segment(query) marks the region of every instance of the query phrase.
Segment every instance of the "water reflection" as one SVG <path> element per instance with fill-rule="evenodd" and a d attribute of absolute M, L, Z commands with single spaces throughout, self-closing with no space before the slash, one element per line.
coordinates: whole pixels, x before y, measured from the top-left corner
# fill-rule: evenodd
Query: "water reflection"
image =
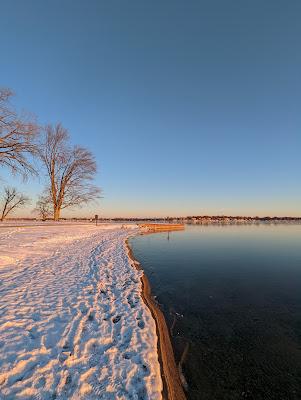
<path fill-rule="evenodd" d="M 150 280 L 153 292 L 161 305 L 172 333 L 177 361 L 183 360 L 183 370 L 189 386 L 188 397 L 192 399 L 301 399 L 301 225 L 281 225 L 257 224 L 253 225 L 212 225 L 190 226 L 184 231 L 141 236 L 131 241 L 135 257 L 140 261 Z"/>

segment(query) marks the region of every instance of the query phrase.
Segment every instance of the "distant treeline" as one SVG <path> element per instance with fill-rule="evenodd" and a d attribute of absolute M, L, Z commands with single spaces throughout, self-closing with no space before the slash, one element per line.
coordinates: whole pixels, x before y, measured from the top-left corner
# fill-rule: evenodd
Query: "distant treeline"
<path fill-rule="evenodd" d="M 98 218 L 99 222 L 160 222 L 170 223 L 174 222 L 187 223 L 210 222 L 235 222 L 252 221 L 265 222 L 288 221 L 301 221 L 301 217 L 286 217 L 288 216 L 281 217 L 277 216 L 271 217 L 268 216 L 264 217 L 254 216 L 256 217 L 244 216 L 190 216 L 186 217 L 182 217 L 150 218 L 137 217 L 133 218 L 129 217 L 102 218 Z M 96 220 L 94 218 L 84 217 L 60 218 L 61 221 L 85 221 L 92 222 Z M 29 221 L 36 220 L 36 218 L 7 218 L 7 220 L 20 220 Z M 53 218 L 48 218 L 45 220 L 50 220 Z"/>
<path fill-rule="evenodd" d="M 130 222 L 128 221 L 137 222 L 141 221 L 162 222 L 184 222 L 209 221 L 240 221 L 238 220 L 245 221 L 301 221 L 301 217 L 277 217 L 279 216 L 270 217 L 268 216 L 264 217 L 254 216 L 256 217 L 244 216 L 209 216 L 198 216 L 176 217 L 171 217 L 161 218 L 157 217 L 153 218 L 133 218 L 127 217 L 123 218 L 118 217 L 114 218 L 100 218 L 99 221 L 121 221 Z"/>
<path fill-rule="evenodd" d="M 269 216 L 261 217 L 257 216 L 253 217 L 247 216 L 195 216 L 189 217 L 191 216 L 184 218 L 187 220 L 192 220 L 190 221 L 197 220 L 235 220 L 256 221 L 278 221 L 286 220 L 290 221 L 295 220 L 301 220 L 301 217 L 289 217 L 285 216 L 283 217 L 275 216 L 271 217 Z"/>

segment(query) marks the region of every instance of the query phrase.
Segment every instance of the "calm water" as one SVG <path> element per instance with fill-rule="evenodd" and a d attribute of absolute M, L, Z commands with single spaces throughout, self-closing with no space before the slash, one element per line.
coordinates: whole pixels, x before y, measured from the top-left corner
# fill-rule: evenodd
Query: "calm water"
<path fill-rule="evenodd" d="M 188 351 L 182 366 L 188 385 L 188 399 L 219 399 L 223 400 L 248 399 L 301 400 L 301 225 L 262 225 L 234 226 L 188 226 L 184 232 L 161 233 L 138 237 L 131 240 L 134 255 L 141 263 L 152 285 L 152 291 L 161 305 L 171 331 L 177 362 L 181 359 L 184 349 L 188 346 Z"/>

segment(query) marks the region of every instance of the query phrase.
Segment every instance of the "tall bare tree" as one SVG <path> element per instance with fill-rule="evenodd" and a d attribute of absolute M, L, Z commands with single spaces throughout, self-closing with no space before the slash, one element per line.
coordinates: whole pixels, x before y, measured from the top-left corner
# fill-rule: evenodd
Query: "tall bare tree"
<path fill-rule="evenodd" d="M 8 89 L 0 89 L 0 165 L 7 167 L 14 173 L 21 174 L 25 179 L 30 174 L 37 174 L 30 160 L 30 156 L 37 154 L 37 145 L 33 142 L 38 131 L 38 127 L 28 116 L 22 115 L 18 115 L 10 103 L 10 99 L 14 93 Z"/>
<path fill-rule="evenodd" d="M 77 146 L 71 147 L 69 143 L 69 136 L 68 132 L 60 123 L 55 126 L 50 125 L 46 127 L 44 140 L 41 147 L 40 156 L 46 168 L 48 179 L 48 184 L 46 188 L 46 192 L 50 199 L 53 207 L 53 214 L 54 220 L 59 220 L 61 211 L 66 208 L 80 206 L 85 203 L 87 203 L 100 197 L 100 189 L 91 183 L 97 171 L 94 157 L 90 151 L 82 147 Z"/>
<path fill-rule="evenodd" d="M 29 198 L 23 194 L 18 192 L 16 188 L 10 187 L 6 187 L 5 186 L 4 191 L 2 198 L 2 207 L 1 216 L 0 220 L 3 221 L 8 215 L 8 214 L 17 209 L 25 205 L 29 202 Z"/>

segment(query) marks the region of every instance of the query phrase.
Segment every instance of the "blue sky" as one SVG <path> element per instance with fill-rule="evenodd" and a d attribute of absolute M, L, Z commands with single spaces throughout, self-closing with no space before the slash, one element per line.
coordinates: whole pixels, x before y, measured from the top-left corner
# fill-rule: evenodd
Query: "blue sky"
<path fill-rule="evenodd" d="M 1 1 L 0 47 L 0 85 L 14 89 L 16 107 L 34 112 L 41 124 L 61 121 L 71 134 L 73 142 L 88 147 L 95 153 L 100 171 L 95 181 L 104 189 L 101 203 L 70 214 L 85 215 L 97 213 L 103 216 L 189 215 L 194 214 L 301 215 L 301 77 L 301 1 L 288 1 L 162 1 L 53 1 Z M 34 198 L 42 188 L 43 177 L 24 186 L 19 179 L 12 180 L 5 171 L 1 171 L 2 178 L 22 188 Z"/>

